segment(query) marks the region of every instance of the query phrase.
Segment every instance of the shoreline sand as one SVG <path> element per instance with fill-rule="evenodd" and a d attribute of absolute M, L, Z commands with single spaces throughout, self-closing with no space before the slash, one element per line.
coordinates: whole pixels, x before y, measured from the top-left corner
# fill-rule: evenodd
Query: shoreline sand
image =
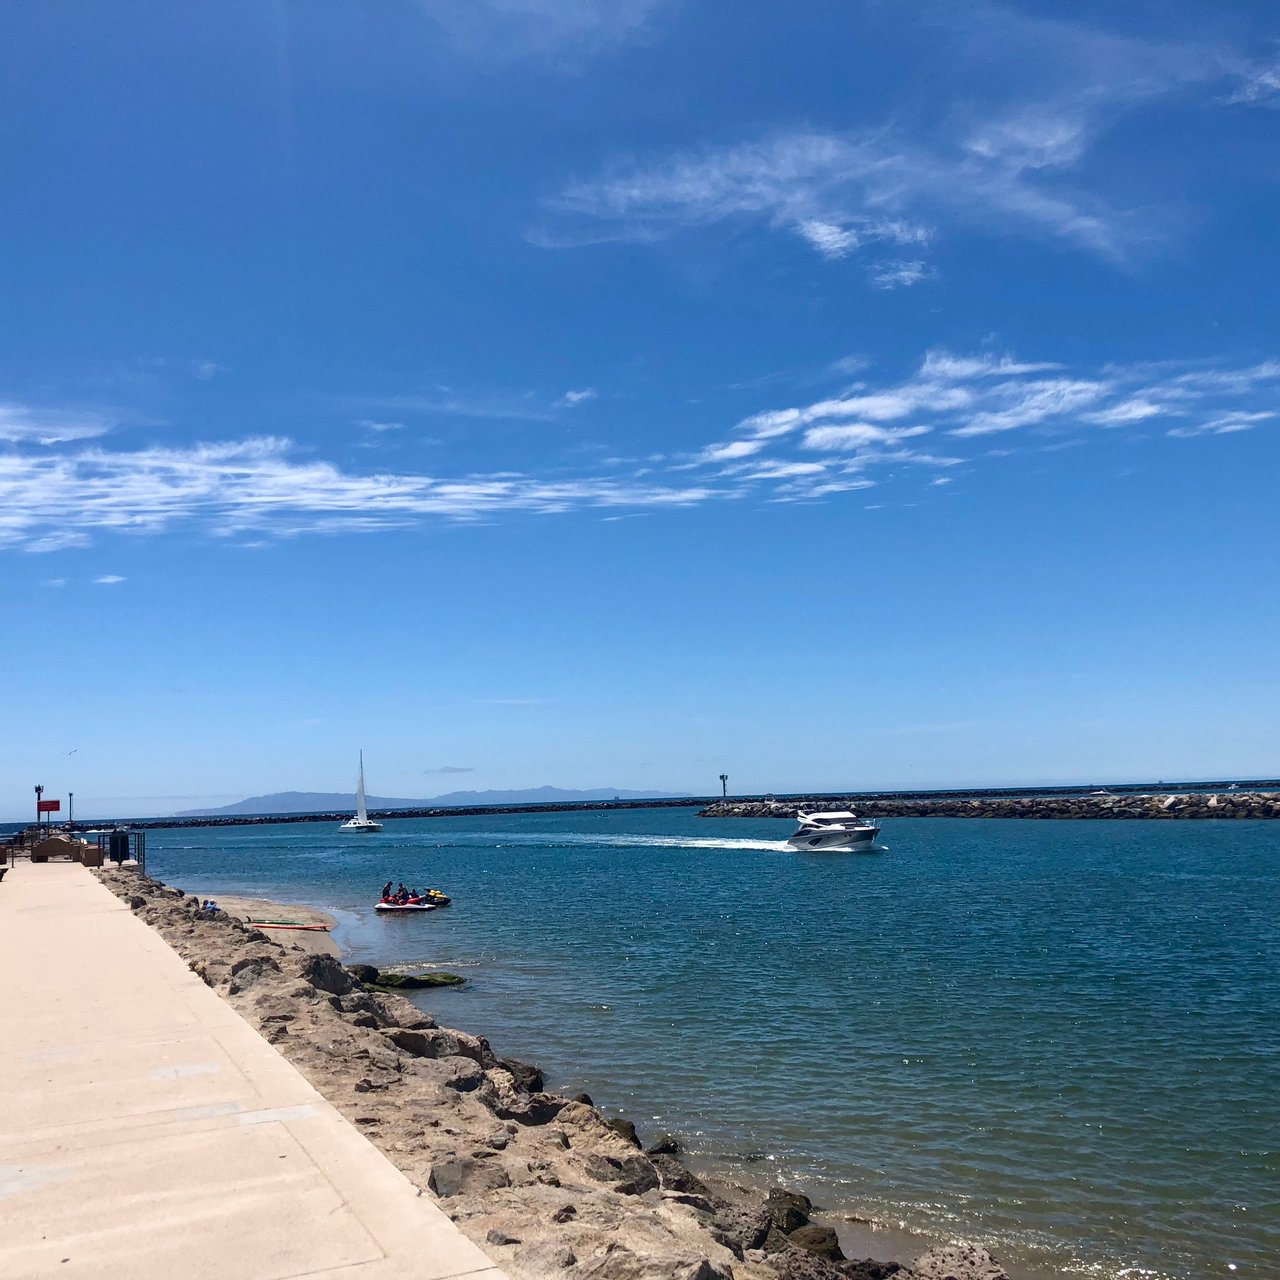
<path fill-rule="evenodd" d="M 258 928 L 274 941 L 290 949 L 340 958 L 341 951 L 332 933 L 337 924 L 336 918 L 326 911 L 307 905 L 278 903 L 271 900 L 230 894 L 208 894 L 224 912 Z M 279 922 L 286 921 L 308 926 L 305 930 L 264 926 L 263 921 Z M 315 931 L 313 926 L 324 926 L 326 932 Z"/>
<path fill-rule="evenodd" d="M 222 996 L 421 1189 L 435 1195 L 458 1226 L 516 1280 L 583 1275 L 598 1280 L 877 1280 L 897 1274 L 904 1280 L 1007 1280 L 1007 1273 L 979 1246 L 952 1245 L 930 1250 L 906 1266 L 883 1255 L 910 1256 L 910 1238 L 854 1221 L 821 1219 L 807 1198 L 776 1188 L 761 1191 L 725 1183 L 677 1158 L 679 1143 L 661 1138 L 643 1150 L 631 1124 L 605 1115 L 584 1094 L 572 1099 L 545 1092 L 540 1070 L 496 1056 L 485 1039 L 442 1026 L 404 997 L 367 988 L 339 963 L 331 934 L 295 932 L 275 938 L 245 922 L 247 917 L 333 922 L 329 912 L 238 895 L 214 895 L 223 910 L 204 913 L 199 899 L 127 869 L 100 873 L 102 880 L 163 937 L 204 981 Z M 845 1252 L 881 1254 L 851 1261 Z"/>

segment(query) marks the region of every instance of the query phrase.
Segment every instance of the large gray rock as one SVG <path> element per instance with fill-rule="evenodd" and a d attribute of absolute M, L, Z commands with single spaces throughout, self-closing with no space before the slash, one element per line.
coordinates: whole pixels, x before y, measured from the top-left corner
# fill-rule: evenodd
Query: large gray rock
<path fill-rule="evenodd" d="M 528 1125 L 544 1125 L 556 1118 L 567 1104 L 563 1098 L 540 1092 L 530 1093 L 519 1088 L 516 1081 L 505 1067 L 499 1066 L 484 1072 L 483 1085 L 477 1096 L 497 1117 Z"/>
<path fill-rule="evenodd" d="M 280 967 L 273 958 L 265 956 L 255 956 L 239 960 L 231 966 L 228 993 L 233 996 L 253 987 L 265 977 L 281 974 Z"/>
<path fill-rule="evenodd" d="M 613 1245 L 603 1255 L 583 1264 L 578 1271 L 578 1275 L 596 1280 L 733 1280 L 733 1271 L 729 1268 L 718 1267 L 705 1258 L 647 1253 L 641 1256 L 622 1246 Z"/>
<path fill-rule="evenodd" d="M 949 1244 L 935 1249 L 916 1259 L 906 1273 L 912 1280 L 1010 1280 L 1007 1274 L 986 1249 L 972 1244 Z"/>
<path fill-rule="evenodd" d="M 641 1154 L 619 1158 L 591 1152 L 586 1161 L 586 1171 L 592 1178 L 609 1184 L 613 1190 L 629 1195 L 639 1195 L 659 1186 L 659 1176 L 652 1162 Z"/>
<path fill-rule="evenodd" d="M 620 1136 L 632 1146 L 640 1148 L 641 1144 L 634 1123 L 624 1118 L 617 1117 L 606 1120 L 607 1126 Z"/>
<path fill-rule="evenodd" d="M 418 1059 L 405 1064 L 405 1070 L 414 1077 L 432 1082 L 439 1087 L 461 1092 L 470 1092 L 478 1088 L 484 1081 L 484 1074 L 478 1064 L 466 1058 L 453 1057 L 438 1060 Z"/>
<path fill-rule="evenodd" d="M 885 1280 L 901 1273 L 905 1274 L 901 1264 L 894 1262 L 884 1262 L 871 1259 L 845 1261 L 839 1268 L 847 1280 Z"/>
<path fill-rule="evenodd" d="M 767 1262 L 776 1272 L 780 1280 L 846 1280 L 841 1265 L 815 1254 L 788 1244 L 780 1252 L 769 1254 Z"/>
<path fill-rule="evenodd" d="M 511 1075 L 518 1089 L 529 1092 L 540 1092 L 544 1090 L 545 1084 L 543 1074 L 539 1068 L 513 1059 L 498 1059 L 497 1066 L 506 1071 Z"/>
<path fill-rule="evenodd" d="M 792 1244 L 809 1252 L 826 1259 L 835 1262 L 844 1260 L 845 1255 L 841 1251 L 836 1231 L 830 1227 L 810 1224 L 798 1228 L 790 1233 L 789 1239 Z"/>
<path fill-rule="evenodd" d="M 705 1184 L 671 1155 L 655 1155 L 650 1157 L 654 1166 L 657 1170 L 663 1189 L 706 1198 L 710 1198 L 712 1194 Z"/>
<path fill-rule="evenodd" d="M 807 1224 L 812 1210 L 812 1204 L 808 1197 L 779 1188 L 771 1188 L 767 1195 L 764 1208 L 771 1221 L 782 1231 L 788 1234 Z"/>
<path fill-rule="evenodd" d="M 770 1230 L 777 1230 L 763 1211 L 751 1213 L 729 1204 L 721 1204 L 707 1223 L 708 1229 L 716 1241 L 741 1259 L 745 1251 L 762 1248 Z"/>
<path fill-rule="evenodd" d="M 489 1191 L 510 1186 L 510 1179 L 505 1169 L 490 1160 L 481 1161 L 466 1157 L 459 1159 L 439 1162 L 432 1166 L 428 1180 L 428 1187 L 439 1198 L 447 1198 L 458 1195 Z"/>
<path fill-rule="evenodd" d="M 683 1149 L 681 1143 L 673 1135 L 663 1134 L 649 1146 L 645 1150 L 645 1154 L 650 1156 L 665 1155 L 676 1156 L 680 1154 Z"/>
<path fill-rule="evenodd" d="M 432 1028 L 413 1029 L 398 1027 L 387 1032 L 387 1036 L 397 1047 L 410 1056 L 436 1059 L 451 1057 L 462 1057 L 470 1059 L 485 1069 L 493 1064 L 494 1058 L 487 1042 L 481 1038 L 448 1029 Z"/>
<path fill-rule="evenodd" d="M 567 1269 L 576 1265 L 577 1259 L 571 1248 L 566 1245 L 553 1241 L 543 1241 L 520 1249 L 516 1256 L 523 1274 L 543 1274 Z"/>
<path fill-rule="evenodd" d="M 326 955 L 308 955 L 300 963 L 298 968 L 299 976 L 312 987 L 330 994 L 339 996 L 346 995 L 354 989 L 354 983 L 352 977 L 336 958 Z"/>
<path fill-rule="evenodd" d="M 392 993 L 380 993 L 373 998 L 390 1025 L 412 1030 L 433 1029 L 437 1026 L 434 1018 L 420 1010 L 406 998 Z"/>

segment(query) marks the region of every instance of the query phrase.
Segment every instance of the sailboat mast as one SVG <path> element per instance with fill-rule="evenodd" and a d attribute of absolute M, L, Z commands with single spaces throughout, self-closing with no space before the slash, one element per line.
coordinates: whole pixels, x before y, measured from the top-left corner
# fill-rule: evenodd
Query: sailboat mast
<path fill-rule="evenodd" d="M 359 769 L 357 795 L 357 817 L 362 823 L 367 820 L 365 788 L 363 769 L 363 754 L 361 749 L 359 756 Z"/>

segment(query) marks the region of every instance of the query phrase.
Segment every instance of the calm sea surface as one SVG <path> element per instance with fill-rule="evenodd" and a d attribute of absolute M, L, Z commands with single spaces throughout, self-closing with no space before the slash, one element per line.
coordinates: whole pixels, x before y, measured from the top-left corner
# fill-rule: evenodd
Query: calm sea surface
<path fill-rule="evenodd" d="M 745 1180 L 791 1184 L 826 1207 L 924 1234 L 986 1241 L 1007 1264 L 1081 1277 L 1280 1277 L 1280 824 L 1260 822 L 1044 822 L 889 819 L 881 855 L 794 854 L 781 845 L 792 824 L 768 820 L 706 820 L 679 809 L 398 821 L 376 836 L 344 836 L 328 823 L 148 832 L 149 870 L 190 892 L 237 891 L 335 908 L 347 957 L 380 964 L 430 962 L 465 973 L 468 985 L 424 1001 L 446 1022 L 489 1037 L 499 1052 L 542 1064 L 555 1088 L 589 1091 L 601 1105 L 636 1120 L 644 1136 L 668 1129 Z M 418 919 L 378 919 L 370 906 L 386 878 L 446 889 L 456 905 Z"/>

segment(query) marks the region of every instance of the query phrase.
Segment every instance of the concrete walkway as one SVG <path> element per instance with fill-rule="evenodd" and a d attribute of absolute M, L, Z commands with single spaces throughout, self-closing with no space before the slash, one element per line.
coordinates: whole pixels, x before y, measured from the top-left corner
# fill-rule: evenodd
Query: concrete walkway
<path fill-rule="evenodd" d="M 84 868 L 69 864 L 21 865 L 0 883 L 0 1275 L 9 1280 L 33 1276 L 273 1280 L 285 1277 L 442 1280 L 456 1276 L 505 1280 L 504 1274 L 225 1002 L 201 982 L 169 946 Z"/>

